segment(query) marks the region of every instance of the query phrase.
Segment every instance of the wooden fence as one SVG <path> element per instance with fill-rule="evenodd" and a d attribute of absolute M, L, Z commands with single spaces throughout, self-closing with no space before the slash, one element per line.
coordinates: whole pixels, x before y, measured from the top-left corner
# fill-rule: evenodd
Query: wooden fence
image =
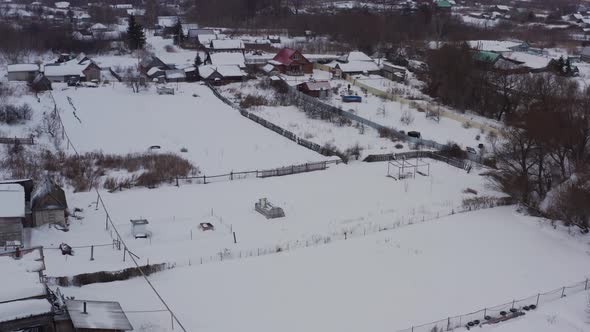
<path fill-rule="evenodd" d="M 18 144 L 29 145 L 33 145 L 35 144 L 34 139 L 33 137 L 26 138 L 10 137 L 0 137 L 0 144 Z"/>
<path fill-rule="evenodd" d="M 392 160 L 406 159 L 421 158 L 428 158 L 444 162 L 450 165 L 461 169 L 468 170 L 472 169 L 472 162 L 468 160 L 459 159 L 445 156 L 433 151 L 411 151 L 407 152 L 399 153 L 394 153 L 371 155 L 368 156 L 362 161 L 367 162 L 380 162 Z"/>

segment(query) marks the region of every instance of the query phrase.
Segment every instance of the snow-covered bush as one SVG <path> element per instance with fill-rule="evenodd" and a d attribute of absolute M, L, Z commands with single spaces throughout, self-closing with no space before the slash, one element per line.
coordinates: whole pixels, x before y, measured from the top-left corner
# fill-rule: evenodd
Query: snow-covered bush
<path fill-rule="evenodd" d="M 412 113 L 408 110 L 407 110 L 403 112 L 400 118 L 400 122 L 405 125 L 407 126 L 411 125 L 414 121 L 414 117 Z"/>

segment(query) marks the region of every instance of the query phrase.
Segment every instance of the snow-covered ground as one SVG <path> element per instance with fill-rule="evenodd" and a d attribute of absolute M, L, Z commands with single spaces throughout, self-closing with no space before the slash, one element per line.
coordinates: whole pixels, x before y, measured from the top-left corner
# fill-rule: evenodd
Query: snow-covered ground
<path fill-rule="evenodd" d="M 331 80 L 332 86 L 340 86 L 341 93 L 349 93 L 346 91 L 349 84 L 351 85 L 352 94 L 360 95 L 363 98 L 361 103 L 347 103 L 343 102 L 339 94 L 335 94 L 329 99 L 329 103 L 346 111 L 351 111 L 356 114 L 365 118 L 386 126 L 405 131 L 419 131 L 423 138 L 433 140 L 439 143 L 444 144 L 449 141 L 453 141 L 465 147 L 469 146 L 473 147 L 485 141 L 485 134 L 479 129 L 465 125 L 465 123 L 441 116 L 440 123 L 426 117 L 424 112 L 419 112 L 418 109 L 407 103 L 389 100 L 375 96 L 369 93 L 363 93 L 361 89 L 344 80 Z M 404 114 L 409 114 L 413 119 L 410 124 L 404 124 L 401 119 Z M 475 139 L 480 134 L 480 140 Z"/>
<path fill-rule="evenodd" d="M 542 306 L 536 311 L 528 313 L 524 316 L 515 319 L 502 324 L 487 326 L 481 329 L 481 332 L 576 332 L 586 332 L 590 331 L 590 292 L 582 292 L 567 297 L 561 300 Z"/>
<path fill-rule="evenodd" d="M 370 127 L 355 123 L 343 125 L 325 120 L 311 118 L 302 110 L 294 106 L 259 106 L 249 108 L 248 111 L 292 132 L 299 137 L 323 146 L 327 144 L 337 147 L 341 152 L 358 145 L 361 149 L 361 159 L 370 154 L 382 154 L 395 152 L 399 153 L 410 150 L 410 146 L 404 142 L 394 142 L 389 139 L 380 137 L 378 131 Z M 252 80 L 247 82 L 230 84 L 220 87 L 220 91 L 235 104 L 239 104 L 241 99 L 237 98 L 237 94 L 241 95 L 242 99 L 248 95 L 261 96 L 272 102 L 275 97 L 275 92 L 271 89 L 263 90 L 257 85 L 261 82 Z"/>
<path fill-rule="evenodd" d="M 236 252 L 262 248 L 273 248 L 298 241 L 310 241 L 319 236 L 341 236 L 345 232 L 363 235 L 385 227 L 395 227 L 411 222 L 427 221 L 462 209 L 463 198 L 475 196 L 463 192 L 467 187 L 476 190 L 479 196 L 499 194 L 485 188 L 485 180 L 475 172 L 469 173 L 446 164 L 425 159 L 430 163 L 430 178 L 418 174 L 415 179 L 397 181 L 387 176 L 387 163 L 360 163 L 332 166 L 328 170 L 289 176 L 263 179 L 249 179 L 203 185 L 198 184 L 164 187 L 156 189 L 136 189 L 102 195 L 112 217 L 132 252 L 141 257 L 141 263 L 176 262 L 185 266 L 191 258 L 193 263 L 200 262 L 200 257 L 214 256 L 226 249 Z M 105 231 L 105 215 L 101 208 L 95 211 L 96 193 L 77 193 L 68 195 L 69 206 L 83 208 L 84 220 L 72 220 L 69 233 L 45 226 L 32 231 L 31 245 L 42 245 L 55 248 L 63 241 L 74 247 L 112 243 L 110 234 Z M 71 275 L 90 270 L 115 270 L 128 265 L 122 262 L 122 252 L 113 251 L 111 246 L 95 248 L 95 261 L 89 262 L 90 248 L 80 249 L 74 257 L 66 257 L 56 250 L 46 250 L 48 275 Z M 286 218 L 268 220 L 254 210 L 254 203 L 261 197 L 267 197 L 271 203 L 284 209 Z M 129 219 L 147 218 L 152 236 L 150 240 L 133 239 Z M 201 232 L 198 227 L 200 222 L 210 222 L 217 228 L 212 232 Z M 238 244 L 233 243 L 232 231 L 237 234 Z M 428 172 L 427 167 L 422 167 L 421 172 Z"/>
<path fill-rule="evenodd" d="M 590 275 L 586 246 L 544 222 L 516 213 L 511 206 L 449 216 L 435 222 L 419 224 L 351 240 L 334 242 L 328 245 L 260 257 L 174 269 L 150 276 L 151 280 L 188 330 L 225 331 L 237 329 L 264 331 L 300 331 L 304 330 L 345 331 L 394 331 L 422 323 L 480 309 L 535 294 L 540 291 L 579 281 Z M 149 291 L 143 279 L 137 278 L 126 281 L 62 289 L 66 295 L 79 298 L 120 301 L 125 311 L 163 309 L 156 297 Z M 163 313 L 132 313 L 128 315 L 136 329 L 148 331 L 170 331 L 169 314 Z"/>
<path fill-rule="evenodd" d="M 158 95 L 153 86 L 147 91 L 132 93 L 131 89 L 120 83 L 95 88 L 69 88 L 61 84 L 56 84 L 53 93 L 60 110 L 66 130 L 79 152 L 94 151 L 101 150 L 106 153 L 126 154 L 132 152 L 146 152 L 151 145 L 160 145 L 162 150 L 177 153 L 190 160 L 206 175 L 224 174 L 233 171 L 258 170 L 276 167 L 325 160 L 326 158 L 291 141 L 245 118 L 237 111 L 220 101 L 206 86 L 192 83 L 182 83 L 171 85 L 176 91 L 176 95 Z M 76 111 L 70 104 L 67 98 L 71 98 Z M 189 149 L 186 153 L 179 152 L 183 148 Z"/>

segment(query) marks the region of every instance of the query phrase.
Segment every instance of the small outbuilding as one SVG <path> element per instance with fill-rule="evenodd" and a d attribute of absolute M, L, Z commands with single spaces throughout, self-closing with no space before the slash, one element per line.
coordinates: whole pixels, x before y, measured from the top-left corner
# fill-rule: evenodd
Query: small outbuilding
<path fill-rule="evenodd" d="M 282 208 L 272 205 L 266 198 L 262 198 L 257 202 L 255 204 L 255 210 L 263 215 L 268 219 L 271 219 L 285 217 L 285 214 Z"/>
<path fill-rule="evenodd" d="M 32 219 L 32 226 L 37 227 L 46 224 L 57 224 L 66 225 L 67 202 L 64 190 L 49 178 L 48 178 L 36 187 L 32 195 L 31 203 Z"/>
<path fill-rule="evenodd" d="M 326 98 L 330 95 L 331 91 L 331 84 L 327 81 L 311 81 L 305 82 L 297 85 L 297 89 L 303 93 L 313 97 L 320 98 Z"/>
<path fill-rule="evenodd" d="M 52 87 L 51 82 L 43 73 L 39 73 L 35 78 L 30 84 L 31 87 L 33 91 L 40 92 L 45 91 L 52 90 Z"/>
<path fill-rule="evenodd" d="M 74 300 L 66 300 L 66 304 L 67 312 L 70 318 L 71 324 L 63 324 L 65 328 L 64 331 L 81 332 L 115 332 L 132 331 L 133 328 L 121 306 L 118 302 L 104 301 Z M 66 325 L 70 325 L 68 330 Z"/>
<path fill-rule="evenodd" d="M 150 223 L 145 219 L 138 219 L 132 220 L 134 219 L 130 220 L 130 221 L 132 225 L 132 233 L 135 239 L 136 238 L 146 238 L 150 237 L 151 233 L 148 229 L 147 225 Z"/>
<path fill-rule="evenodd" d="M 21 81 L 32 82 L 40 71 L 39 69 L 39 65 L 35 64 L 12 64 L 7 66 L 7 77 L 8 81 Z"/>

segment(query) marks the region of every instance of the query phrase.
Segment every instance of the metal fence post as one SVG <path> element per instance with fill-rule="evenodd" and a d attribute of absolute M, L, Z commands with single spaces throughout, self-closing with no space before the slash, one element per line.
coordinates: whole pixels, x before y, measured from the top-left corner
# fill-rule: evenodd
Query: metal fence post
<path fill-rule="evenodd" d="M 93 255 L 94 251 L 94 245 L 91 245 L 91 255 L 90 260 L 93 261 L 94 259 Z"/>
<path fill-rule="evenodd" d="M 537 296 L 536 305 L 538 308 L 540 296 L 540 292 Z"/>
<path fill-rule="evenodd" d="M 562 289 L 562 293 L 561 296 L 562 298 L 565 297 L 565 287 L 566 289 L 565 285 Z"/>
<path fill-rule="evenodd" d="M 589 289 L 588 288 L 588 277 L 585 282 L 585 290 Z"/>

